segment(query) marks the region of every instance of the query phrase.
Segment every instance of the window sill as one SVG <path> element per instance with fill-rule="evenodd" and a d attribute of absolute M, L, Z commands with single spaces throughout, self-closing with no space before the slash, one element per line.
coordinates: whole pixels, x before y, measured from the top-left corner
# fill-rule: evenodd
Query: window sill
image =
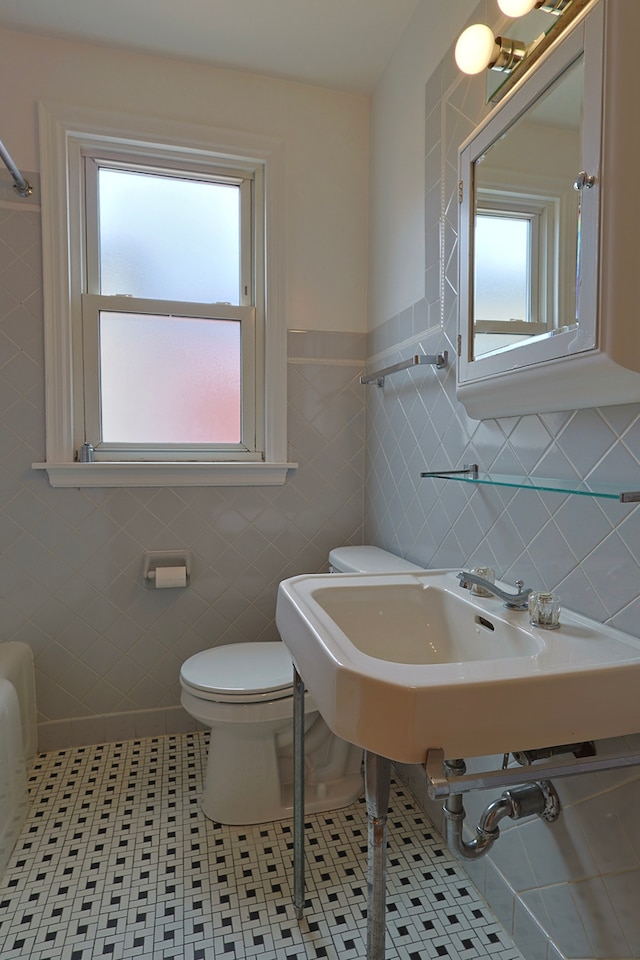
<path fill-rule="evenodd" d="M 195 486 L 265 486 L 284 485 L 288 471 L 297 468 L 297 463 L 249 463 L 233 462 L 229 463 L 195 462 L 128 462 L 56 463 L 32 463 L 32 469 L 47 471 L 51 487 L 69 488 L 92 487 L 160 487 Z"/>

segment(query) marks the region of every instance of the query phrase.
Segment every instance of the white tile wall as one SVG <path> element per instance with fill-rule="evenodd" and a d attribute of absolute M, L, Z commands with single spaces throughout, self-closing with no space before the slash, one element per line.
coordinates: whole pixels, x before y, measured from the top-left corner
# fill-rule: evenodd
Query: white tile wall
<path fill-rule="evenodd" d="M 23 639 L 33 647 L 36 660 L 41 749 L 183 731 L 192 723 L 179 706 L 178 670 L 184 658 L 208 646 L 238 641 L 277 639 L 274 617 L 277 584 L 288 575 L 327 569 L 328 552 L 334 546 L 362 540 L 363 492 L 364 392 L 359 383 L 364 354 L 364 336 L 292 331 L 289 335 L 289 458 L 300 466 L 283 487 L 53 490 L 43 473 L 30 470 L 31 463 L 44 460 L 44 400 L 42 282 L 37 176 L 29 175 L 37 189 L 31 202 L 18 201 L 3 177 L 0 184 L 0 640 Z M 183 591 L 155 592 L 142 587 L 142 564 L 145 550 L 189 548 L 194 556 L 191 586 Z"/>
<path fill-rule="evenodd" d="M 640 637 L 640 511 L 635 506 L 550 493 L 489 488 L 418 477 L 421 470 L 437 470 L 477 461 L 481 471 L 616 482 L 637 490 L 640 476 L 640 404 L 516 417 L 481 422 L 470 420 L 455 396 L 454 366 L 445 372 L 423 367 L 389 378 L 382 389 L 368 388 L 366 455 L 366 539 L 427 567 L 493 565 L 501 578 L 556 590 L 565 605 Z M 472 875 L 529 960 L 640 958 L 640 868 L 637 817 L 640 782 L 636 769 L 556 783 L 564 809 L 554 825 L 536 822 L 505 827 L 488 863 L 473 864 Z M 427 250 L 425 298 L 369 334 L 367 356 L 390 364 L 418 352 L 433 353 L 447 348 L 453 357 L 457 326 L 457 147 L 484 115 L 483 78 L 471 79 L 456 75 L 450 51 L 428 83 L 426 94 L 426 224 Z M 405 767 L 401 771 L 436 823 L 439 812 L 426 798 L 423 771 Z M 492 796 L 482 794 L 464 798 L 471 828 Z M 600 753 L 622 746 L 612 742 L 598 745 Z M 474 19 L 496 16 L 493 4 Z M 637 750 L 636 737 L 626 741 Z"/>

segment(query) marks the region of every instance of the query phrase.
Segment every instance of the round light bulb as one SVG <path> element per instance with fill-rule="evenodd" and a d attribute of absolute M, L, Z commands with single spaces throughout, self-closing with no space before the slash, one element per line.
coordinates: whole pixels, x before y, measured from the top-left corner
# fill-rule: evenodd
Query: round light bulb
<path fill-rule="evenodd" d="M 537 0 L 497 0 L 499 8 L 505 15 L 513 18 L 517 18 L 525 15 L 535 8 Z"/>
<path fill-rule="evenodd" d="M 460 70 L 464 73 L 471 75 L 479 73 L 488 67 L 490 63 L 496 59 L 499 50 L 492 31 L 488 26 L 478 23 L 470 26 L 460 35 L 455 48 L 455 60 Z"/>

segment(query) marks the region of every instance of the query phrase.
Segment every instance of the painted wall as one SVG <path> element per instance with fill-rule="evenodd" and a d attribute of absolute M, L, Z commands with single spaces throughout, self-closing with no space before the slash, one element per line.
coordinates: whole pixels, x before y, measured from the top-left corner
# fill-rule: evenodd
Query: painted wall
<path fill-rule="evenodd" d="M 363 366 L 366 317 L 367 188 L 369 102 L 366 98 L 194 64 L 0 30 L 0 83 L 13 94 L 4 101 L 1 136 L 16 162 L 37 187 L 32 198 L 21 201 L 11 189 L 8 173 L 0 174 L 0 640 L 23 639 L 33 647 L 36 659 L 41 748 L 178 731 L 192 724 L 179 706 L 178 668 L 189 655 L 215 644 L 277 638 L 274 621 L 277 584 L 287 576 L 326 569 L 331 547 L 362 540 L 364 395 L 357 379 Z M 285 165 L 286 322 L 288 327 L 289 459 L 300 464 L 283 487 L 56 490 L 30 464 L 44 459 L 44 376 L 36 102 L 45 99 L 267 134 L 282 140 Z M 193 578 L 189 589 L 157 592 L 142 587 L 144 550 L 182 548 L 194 551 Z"/>
<path fill-rule="evenodd" d="M 371 105 L 370 229 L 369 292 L 369 326 L 377 326 L 424 297 L 425 239 L 424 221 L 425 175 L 424 155 L 425 137 L 424 110 L 424 85 L 439 63 L 453 36 L 460 30 L 476 4 L 476 0 L 430 0 L 419 5 L 383 78 L 376 88 Z"/>
<path fill-rule="evenodd" d="M 369 100 L 365 97 L 179 60 L 0 30 L 0 81 L 13 93 L 2 114 L 2 139 L 20 169 L 38 170 L 36 103 L 40 100 L 57 101 L 182 122 L 265 134 L 282 139 L 285 148 L 288 326 L 305 329 L 362 331 L 365 326 L 367 243 Z"/>
<path fill-rule="evenodd" d="M 371 387 L 367 396 L 366 480 L 366 539 L 422 565 L 434 567 L 494 566 L 500 578 L 557 590 L 566 606 L 640 637 L 640 511 L 629 504 L 534 492 L 471 487 L 453 482 L 419 479 L 420 471 L 477 462 L 483 472 L 585 478 L 614 482 L 636 489 L 640 465 L 640 404 L 516 417 L 481 422 L 470 420 L 456 399 L 454 365 L 444 373 L 425 367 L 388 379 L 383 390 Z M 636 770 L 557 782 L 563 810 L 557 823 L 528 822 L 505 829 L 489 859 L 479 861 L 471 873 L 528 960 L 640 957 L 640 921 L 636 910 L 640 888 L 640 835 L 636 821 L 640 782 Z M 377 281 L 383 289 L 369 312 L 377 321 L 368 335 L 368 365 L 393 363 L 423 349 L 429 354 L 447 348 L 453 357 L 457 325 L 457 147 L 484 115 L 484 77 L 468 80 L 457 73 L 450 48 L 426 82 L 424 140 L 425 181 L 422 194 L 417 176 L 408 188 L 414 201 L 404 206 L 425 209 L 425 263 L 410 262 L 412 292 L 425 280 L 413 303 L 403 299 L 392 275 L 382 275 Z M 372 166 L 377 167 L 376 147 L 402 128 L 393 112 L 402 102 L 413 103 L 418 92 L 403 89 L 402 83 L 417 80 L 406 61 L 428 39 L 428 25 L 418 17 L 407 31 L 412 39 L 399 49 L 373 99 Z M 402 247 L 406 236 L 400 224 L 372 216 L 373 229 L 385 229 L 385 238 L 371 240 L 372 251 Z M 387 181 L 396 183 L 406 162 L 404 152 L 415 148 L 413 125 L 410 137 L 395 142 L 396 176 L 392 154 L 383 155 Z M 422 769 L 404 766 L 402 773 L 437 823 L 441 816 L 428 805 Z M 473 830 L 484 807 L 496 796 L 481 793 L 464 798 Z M 472 21 L 496 22 L 496 8 L 492 0 L 482 0 Z M 639 736 L 599 744 L 599 753 L 640 746 Z M 499 768 L 501 756 L 474 761 L 474 767 Z"/>

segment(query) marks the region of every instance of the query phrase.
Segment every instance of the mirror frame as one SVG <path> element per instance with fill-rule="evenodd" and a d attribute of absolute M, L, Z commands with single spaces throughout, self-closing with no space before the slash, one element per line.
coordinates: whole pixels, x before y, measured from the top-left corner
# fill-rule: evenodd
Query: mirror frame
<path fill-rule="evenodd" d="M 588 57 L 601 54 L 599 48 L 591 52 L 585 48 L 584 30 L 579 28 L 570 35 L 554 57 L 549 58 L 511 98 L 490 114 L 486 121 L 461 151 L 460 172 L 462 187 L 460 246 L 461 269 L 460 280 L 460 312 L 462 333 L 464 309 L 467 317 L 466 336 L 468 346 L 461 356 L 460 381 L 501 374 L 506 369 L 512 370 L 594 348 L 596 341 L 596 323 L 594 297 L 589 280 L 597 273 L 597 250 L 594 241 L 598 234 L 599 184 L 582 192 L 582 237 L 580 246 L 581 282 L 576 305 L 580 323 L 576 330 L 574 317 L 567 319 L 572 329 L 531 342 L 521 342 L 505 353 L 474 356 L 474 240 L 477 203 L 476 164 L 541 98 L 553 84 L 584 55 L 586 67 Z M 584 109 L 580 156 L 584 160 L 590 144 L 600 144 L 600 111 Z M 599 171 L 599 157 L 594 150 L 589 158 L 589 173 Z M 585 167 L 580 166 L 574 172 L 575 177 Z"/>
<path fill-rule="evenodd" d="M 607 355 L 600 305 L 602 297 L 600 235 L 601 205 L 606 194 L 600 183 L 605 69 L 605 4 L 609 0 L 595 0 L 528 73 L 489 114 L 482 124 L 460 147 L 459 302 L 457 394 L 470 416 L 477 419 L 571 409 L 640 400 L 640 376 L 619 366 Z M 580 326 L 522 344 L 504 352 L 473 358 L 473 259 L 475 203 L 474 163 L 543 93 L 583 52 L 585 60 L 584 118 L 582 137 L 582 168 L 597 177 L 593 188 L 582 191 L 581 268 L 577 303 Z M 611 190 L 617 180 L 611 176 Z"/>

